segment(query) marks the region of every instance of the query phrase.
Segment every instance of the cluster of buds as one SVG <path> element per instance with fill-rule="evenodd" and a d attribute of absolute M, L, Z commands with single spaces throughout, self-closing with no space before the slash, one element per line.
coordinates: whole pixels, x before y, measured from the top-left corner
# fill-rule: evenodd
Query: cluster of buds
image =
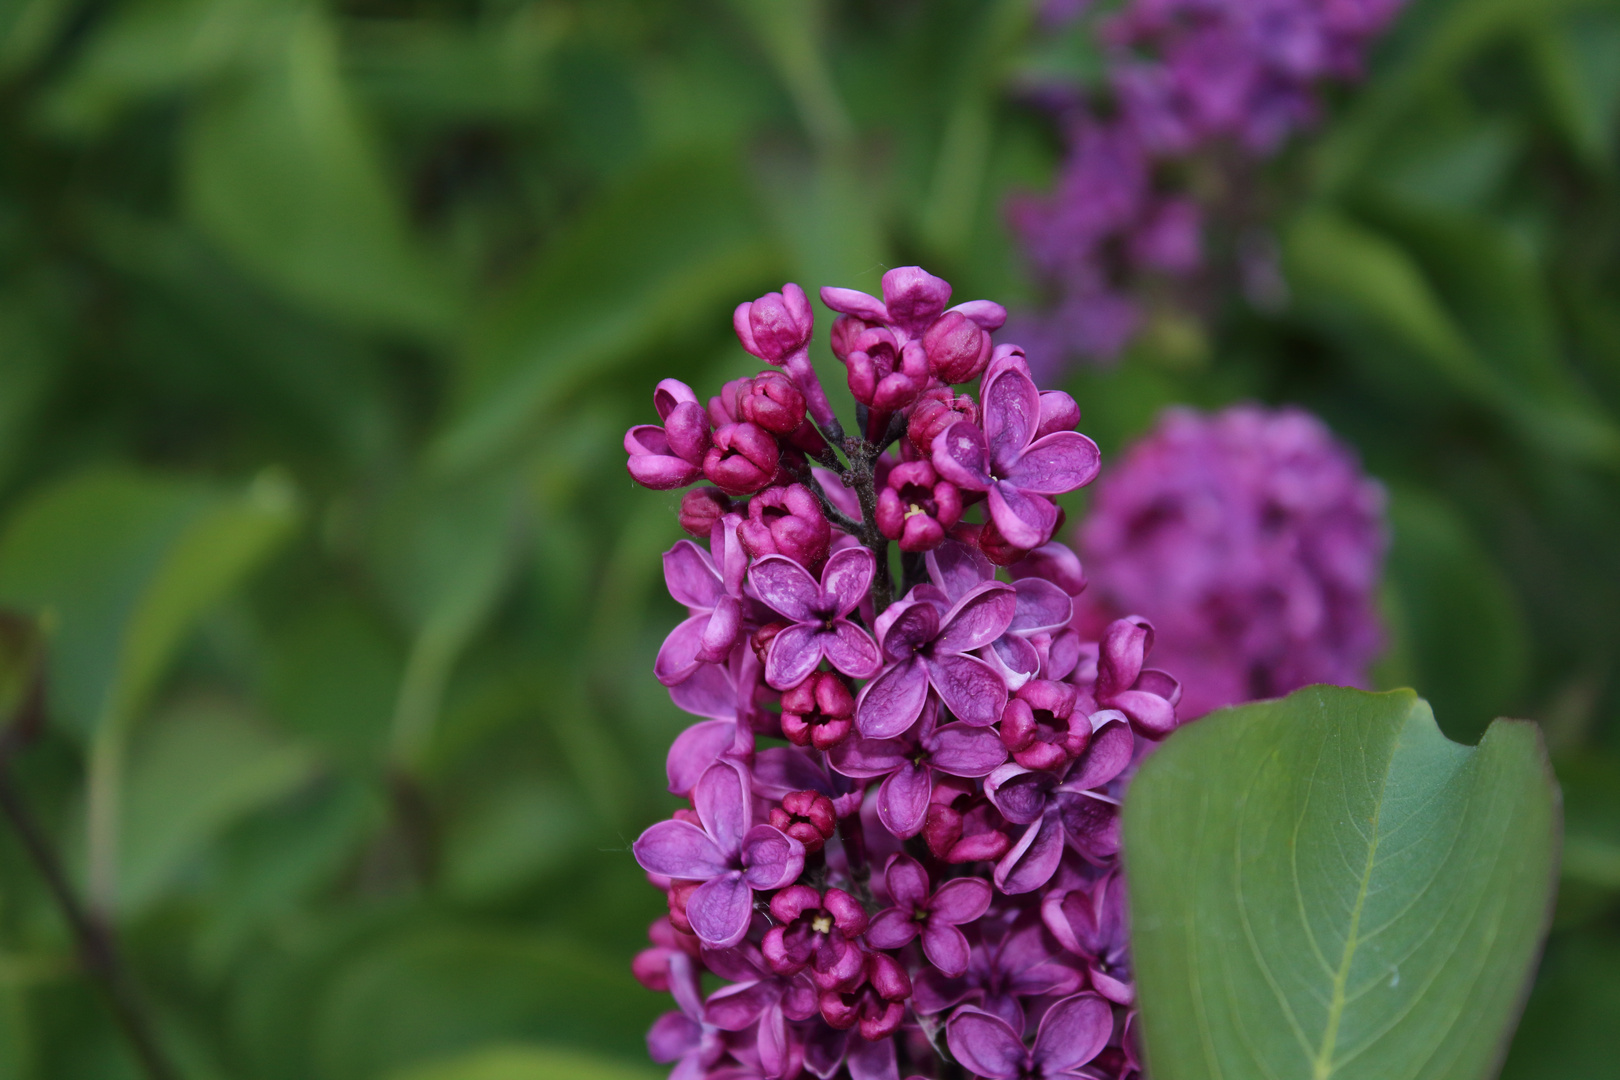
<path fill-rule="evenodd" d="M 1155 633 L 1144 619 L 1126 615 L 1087 635 L 1076 598 L 1087 586 L 1077 555 L 1052 537 L 1063 521 L 1053 498 L 1091 482 L 1099 464 L 1072 397 L 1038 390 L 1019 348 L 990 341 L 1005 313 L 985 300 L 947 309 L 949 285 L 913 266 L 885 274 L 882 299 L 839 288 L 821 294 L 839 315 L 831 336 L 859 405 L 855 436 L 845 436 L 807 359 L 813 320 L 803 292 L 794 285 L 738 308 L 735 325 L 745 349 L 779 368 L 729 385 L 704 408 L 682 383 L 661 383 L 654 401 L 664 426 L 633 428 L 626 439 L 631 476 L 659 490 L 709 480 L 681 500 L 682 539 L 664 557 L 670 594 L 689 611 L 660 648 L 654 671 L 679 707 L 699 718 L 676 738 L 666 759 L 669 790 L 686 804 L 639 836 L 632 853 L 668 902 L 633 970 L 647 987 L 672 994 L 676 1004 L 648 1033 L 649 1051 L 681 1080 L 849 1076 L 853 1080 L 956 1076 L 1125 1078 L 1138 1074 L 1117 814 L 1125 786 L 1144 752 L 1177 725 L 1178 682 L 1147 664 Z M 977 379 L 977 398 L 951 389 Z M 724 985 L 702 994 L 705 972 Z M 900 547 L 897 588 L 890 542 Z"/>

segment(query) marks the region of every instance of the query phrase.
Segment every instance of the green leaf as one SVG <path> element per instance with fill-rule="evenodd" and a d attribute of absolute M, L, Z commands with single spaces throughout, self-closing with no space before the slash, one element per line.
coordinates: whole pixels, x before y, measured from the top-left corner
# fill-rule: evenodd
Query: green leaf
<path fill-rule="evenodd" d="M 409 232 L 399 194 L 391 190 L 372 140 L 340 78 L 333 30 L 313 5 L 295 21 L 280 50 L 259 70 L 226 84 L 206 98 L 189 121 L 182 150 L 184 193 L 192 217 L 241 266 L 281 293 L 316 310 L 357 325 L 434 336 L 445 336 L 456 320 L 459 302 L 449 281 Z"/>
<path fill-rule="evenodd" d="M 526 279 L 494 303 L 480 319 L 466 357 L 456 414 L 431 451 L 435 465 L 451 473 L 465 470 L 522 445 L 566 395 L 588 381 L 609 375 L 638 351 L 693 326 L 714 322 L 777 265 L 777 254 L 760 227 L 735 162 L 711 155 L 652 165 L 579 215 L 568 234 L 551 246 Z"/>
<path fill-rule="evenodd" d="M 1220 711 L 1175 733 L 1144 765 L 1131 786 L 1124 813 L 1125 856 L 1131 877 L 1132 940 L 1148 1069 L 1157 1080 L 1264 1076 L 1277 1080 L 1470 1080 L 1492 1076 L 1519 1010 L 1550 912 L 1559 836 L 1558 795 L 1534 725 L 1499 719 L 1474 749 L 1444 738 L 1427 704 L 1409 690 L 1380 694 L 1333 687 L 1308 687 L 1284 699 Z"/>
<path fill-rule="evenodd" d="M 218 835 L 249 812 L 285 796 L 311 778 L 314 762 L 309 752 L 280 738 L 247 716 L 238 704 L 222 699 L 196 699 L 154 719 L 132 746 L 124 810 L 122 861 L 119 901 L 127 916 L 156 900 L 185 864 Z"/>
<path fill-rule="evenodd" d="M 1537 983 L 1526 1008 L 1524 1018 L 1502 1072 L 1502 1080 L 1620 1080 L 1620 1056 L 1615 1053 L 1614 1022 L 1620 1011 L 1620 936 L 1614 929 L 1602 927 L 1552 935 Z"/>
<path fill-rule="evenodd" d="M 50 635 L 53 715 L 83 733 L 99 720 L 123 724 L 139 710 L 199 617 L 235 589 L 289 534 L 296 517 L 295 497 L 283 479 L 268 473 L 240 492 L 224 491 L 197 483 L 133 471 L 95 469 L 48 487 L 17 507 L 0 536 L 0 601 L 40 615 Z"/>
<path fill-rule="evenodd" d="M 656 1080 L 662 1074 L 645 1067 L 634 1067 L 615 1060 L 565 1049 L 517 1046 L 503 1046 L 480 1050 L 462 1057 L 393 1073 L 391 1080 Z"/>

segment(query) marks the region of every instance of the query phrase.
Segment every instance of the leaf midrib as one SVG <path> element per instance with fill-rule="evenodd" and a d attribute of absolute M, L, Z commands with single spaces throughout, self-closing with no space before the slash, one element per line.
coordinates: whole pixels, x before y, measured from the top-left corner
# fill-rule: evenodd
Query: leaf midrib
<path fill-rule="evenodd" d="M 1392 743 L 1379 789 L 1375 799 L 1366 858 L 1350 920 L 1339 966 L 1334 976 L 1331 1000 L 1319 1050 L 1313 1062 L 1313 1080 L 1328 1080 L 1334 1072 L 1333 1056 L 1342 1014 L 1346 1004 L 1346 989 L 1352 964 L 1359 942 L 1359 926 L 1381 839 L 1380 827 L 1381 815 L 1390 776 L 1394 769 L 1405 732 L 1405 724 Z"/>

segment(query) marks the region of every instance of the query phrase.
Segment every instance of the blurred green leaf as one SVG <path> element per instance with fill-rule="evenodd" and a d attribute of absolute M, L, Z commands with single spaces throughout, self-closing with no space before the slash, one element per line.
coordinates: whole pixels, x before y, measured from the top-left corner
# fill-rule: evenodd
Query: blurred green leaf
<path fill-rule="evenodd" d="M 332 28 L 317 7 L 304 8 L 268 64 L 210 94 L 189 122 L 182 151 L 185 198 L 194 219 L 242 266 L 294 300 L 353 324 L 439 338 L 450 332 L 460 303 L 452 285 L 407 228 L 398 192 L 392 190 L 369 133 L 340 78 Z"/>
<path fill-rule="evenodd" d="M 393 1074 L 392 1080 L 652 1080 L 662 1074 L 653 1070 L 566 1049 L 516 1046 L 486 1048 L 452 1060 L 415 1067 Z"/>
<path fill-rule="evenodd" d="M 462 369 L 457 408 L 430 452 L 439 469 L 458 473 L 517 448 L 569 392 L 590 380 L 610 376 L 628 357 L 690 327 L 717 321 L 717 314 L 778 265 L 775 249 L 762 232 L 735 163 L 723 157 L 707 156 L 651 165 L 577 217 L 567 234 L 551 245 L 527 278 L 494 302 L 479 319 Z"/>
<path fill-rule="evenodd" d="M 1397 608 L 1392 613 L 1401 625 L 1400 637 L 1409 649 L 1410 676 L 1446 719 L 1446 731 L 1464 741 L 1479 736 L 1488 720 L 1514 710 L 1528 670 L 1529 647 L 1523 615 L 1501 571 L 1453 509 L 1431 495 L 1403 486 L 1393 490 L 1389 513 L 1394 540 L 1386 569 Z"/>
<path fill-rule="evenodd" d="M 1559 761 L 1559 781 L 1564 793 L 1566 826 L 1563 855 L 1564 878 L 1620 893 L 1620 761 L 1594 749 Z"/>
<path fill-rule="evenodd" d="M 445 888 L 460 900 L 476 902 L 502 896 L 560 866 L 588 838 L 600 833 L 589 803 L 575 787 L 540 780 L 527 773 L 473 796 L 446 834 Z"/>
<path fill-rule="evenodd" d="M 388 725 L 397 698 L 404 661 L 403 651 L 387 623 L 335 589 L 302 605 L 269 632 L 266 644 L 267 704 L 279 721 L 342 762 L 365 766 L 377 760 L 387 745 Z"/>
<path fill-rule="evenodd" d="M 1611 927 L 1554 934 L 1548 945 L 1536 988 L 1529 999 L 1519 1031 L 1500 1076 L 1505 1080 L 1615 1080 L 1620 1077 L 1620 1055 L 1615 1054 L 1614 1019 L 1620 1015 L 1620 981 L 1614 974 L 1620 967 L 1620 938 Z"/>
<path fill-rule="evenodd" d="M 1604 172 L 1613 172 L 1617 121 L 1620 117 L 1620 13 L 1611 10 L 1576 11 L 1562 20 L 1536 27 L 1531 38 L 1531 55 L 1549 110 L 1565 138 L 1589 166 Z"/>
<path fill-rule="evenodd" d="M 641 1032 L 662 1006 L 651 995 L 632 997 L 634 984 L 621 958 L 598 956 L 571 943 L 500 932 L 464 930 L 446 926 L 422 931 L 363 954 L 338 975 L 322 996 L 315 1036 L 317 1077 L 321 1080 L 359 1080 L 389 1074 L 408 1064 L 443 1057 L 494 1042 L 566 1042 L 570 1045 L 621 1052 L 630 1060 L 641 1060 Z"/>
<path fill-rule="evenodd" d="M 278 737 L 250 718 L 238 703 L 216 698 L 187 701 L 160 715 L 145 727 L 132 746 L 125 795 L 119 902 L 126 914 L 140 911 L 156 900 L 186 863 L 242 816 L 291 792 L 309 780 L 314 762 L 309 752 Z"/>
<path fill-rule="evenodd" d="M 7 478 L 35 432 L 44 405 L 60 376 L 60 364 L 43 329 L 26 309 L 0 297 L 0 483 Z"/>
<path fill-rule="evenodd" d="M 1124 810 L 1125 852 L 1131 875 L 1132 945 L 1148 1068 L 1161 1080 L 1230 1076 L 1452 1080 L 1490 1077 L 1508 1038 L 1550 914 L 1558 847 L 1558 796 L 1534 725 L 1498 720 L 1475 749 L 1446 741 L 1426 704 L 1409 690 L 1376 695 L 1344 688 L 1310 687 L 1284 699 L 1222 710 L 1173 734 L 1134 778 Z"/>
<path fill-rule="evenodd" d="M 0 77 L 12 75 L 29 67 L 51 46 L 74 10 L 73 0 L 11 0 L 0 7 Z"/>
<path fill-rule="evenodd" d="M 13 511 L 0 538 L 0 601 L 37 613 L 50 633 L 52 696 L 57 715 L 82 734 L 98 720 L 123 723 L 142 705 L 200 615 L 234 589 L 288 535 L 297 515 L 294 495 L 284 479 L 268 473 L 238 494 L 191 482 L 124 470 L 94 469 L 46 487 Z"/>

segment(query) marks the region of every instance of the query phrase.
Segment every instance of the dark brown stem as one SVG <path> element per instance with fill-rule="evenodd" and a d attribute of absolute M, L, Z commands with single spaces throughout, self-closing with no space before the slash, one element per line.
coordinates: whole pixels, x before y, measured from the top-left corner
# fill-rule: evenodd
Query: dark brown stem
<path fill-rule="evenodd" d="M 403 769 L 395 768 L 389 773 L 388 784 L 407 854 L 418 881 L 424 888 L 431 889 L 437 880 L 439 865 L 438 831 L 431 804 L 426 791 L 416 777 Z"/>

